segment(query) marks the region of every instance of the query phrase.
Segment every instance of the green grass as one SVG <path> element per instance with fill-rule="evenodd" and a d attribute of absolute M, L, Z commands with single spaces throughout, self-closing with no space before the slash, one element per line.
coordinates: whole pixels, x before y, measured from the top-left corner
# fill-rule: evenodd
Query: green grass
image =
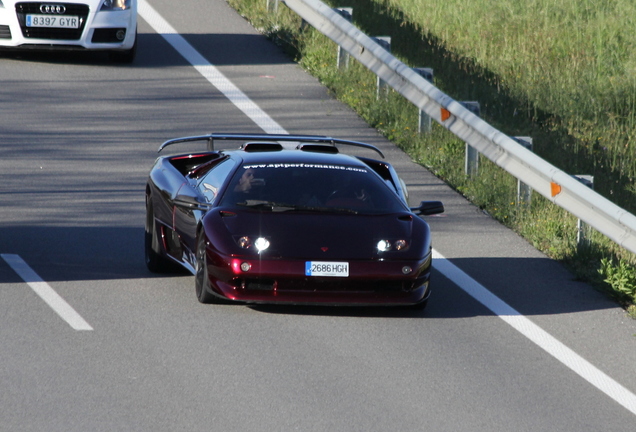
<path fill-rule="evenodd" d="M 457 100 L 480 101 L 482 118 L 511 136 L 533 136 L 535 153 L 571 174 L 591 174 L 595 176 L 595 189 L 629 211 L 636 211 L 634 180 L 636 162 L 632 145 L 635 87 L 633 81 L 636 74 L 630 64 L 632 56 L 625 45 L 631 34 L 621 35 L 620 26 L 633 19 L 627 12 L 632 5 L 624 0 L 593 2 L 585 0 L 504 0 L 496 2 L 451 0 L 437 3 L 427 0 L 352 0 L 334 5 L 353 7 L 354 24 L 370 36 L 387 35 L 392 36 L 392 53 L 411 67 L 432 67 L 435 71 L 435 85 Z M 636 314 L 635 256 L 595 231 L 589 233 L 589 246 L 579 247 L 576 241 L 576 218 L 535 193 L 529 205 L 516 202 L 516 180 L 484 158 L 480 159 L 479 174 L 468 178 L 464 172 L 464 143 L 435 123 L 431 134 L 417 134 L 417 110 L 394 91 L 384 100 L 376 100 L 376 77 L 353 59 L 345 73 L 336 69 L 336 45 L 312 28 L 302 26 L 300 18 L 281 4 L 278 15 L 267 15 L 265 0 L 229 0 L 230 4 L 251 21 L 255 27 L 281 45 L 309 72 L 318 78 L 338 98 L 352 107 L 371 125 L 462 194 L 497 219 L 522 235 L 537 248 L 569 267 L 578 278 L 603 289 Z M 581 13 L 588 20 L 580 22 Z M 604 58 L 612 61 L 601 65 Z M 595 3 L 607 4 L 604 9 Z"/>
<path fill-rule="evenodd" d="M 398 11 L 402 18 L 416 25 L 423 35 L 433 35 L 445 49 L 472 62 L 492 74 L 497 85 L 502 87 L 516 100 L 525 101 L 532 110 L 548 114 L 551 127 L 563 129 L 569 139 L 557 144 L 571 147 L 570 151 L 580 152 L 590 163 L 598 178 L 598 190 L 612 195 L 631 211 L 635 211 L 634 184 L 636 169 L 635 135 L 636 131 L 636 33 L 632 31 L 636 22 L 636 4 L 631 0 L 521 0 L 475 1 L 451 0 L 440 2 L 429 0 L 377 0 L 377 4 L 386 4 Z M 609 181 L 604 181 L 605 173 L 611 173 Z M 545 120 L 531 113 L 533 120 Z"/>

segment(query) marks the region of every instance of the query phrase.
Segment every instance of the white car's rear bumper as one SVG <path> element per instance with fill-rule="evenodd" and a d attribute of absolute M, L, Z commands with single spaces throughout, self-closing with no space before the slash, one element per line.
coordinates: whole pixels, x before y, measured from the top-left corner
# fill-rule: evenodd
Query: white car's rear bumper
<path fill-rule="evenodd" d="M 133 47 L 136 37 L 137 15 L 137 3 L 133 0 L 131 9 L 120 11 L 98 11 L 103 0 L 68 1 L 64 3 L 56 3 L 3 0 L 4 8 L 0 6 L 0 47 L 9 47 L 27 49 L 67 49 L 114 50 L 129 50 Z M 79 29 L 40 28 L 26 27 L 24 17 L 28 14 L 41 14 L 40 6 L 45 4 L 65 5 L 65 12 L 57 16 L 79 16 L 81 24 Z"/>

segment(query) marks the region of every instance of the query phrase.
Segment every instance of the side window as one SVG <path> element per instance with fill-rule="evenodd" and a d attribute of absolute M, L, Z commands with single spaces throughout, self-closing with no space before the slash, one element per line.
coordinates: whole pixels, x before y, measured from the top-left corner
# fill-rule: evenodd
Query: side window
<path fill-rule="evenodd" d="M 231 172 L 232 172 L 236 165 L 234 161 L 230 159 L 226 159 L 214 167 L 203 177 L 199 183 L 199 189 L 209 203 L 213 203 L 219 192 L 221 187 Z"/>

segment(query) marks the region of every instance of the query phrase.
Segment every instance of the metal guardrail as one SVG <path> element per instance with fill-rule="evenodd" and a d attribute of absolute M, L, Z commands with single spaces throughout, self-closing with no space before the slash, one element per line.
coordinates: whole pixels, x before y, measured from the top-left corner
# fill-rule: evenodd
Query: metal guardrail
<path fill-rule="evenodd" d="M 544 160 L 484 121 L 397 59 L 327 5 L 317 0 L 284 0 L 285 4 L 307 22 L 332 40 L 408 100 L 458 137 L 478 150 L 481 154 L 536 191 L 608 237 L 629 251 L 636 253 L 636 217 L 595 192 L 574 178 Z"/>

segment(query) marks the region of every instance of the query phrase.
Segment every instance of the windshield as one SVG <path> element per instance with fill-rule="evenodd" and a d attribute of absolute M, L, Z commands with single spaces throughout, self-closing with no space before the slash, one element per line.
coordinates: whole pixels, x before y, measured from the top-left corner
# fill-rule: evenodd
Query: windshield
<path fill-rule="evenodd" d="M 233 205 L 244 206 L 263 211 L 314 211 L 360 213 L 389 213 L 407 210 L 395 193 L 391 191 L 381 178 L 365 167 L 323 164 L 293 163 L 280 164 L 244 165 L 234 175 L 221 201 L 221 205 Z"/>

